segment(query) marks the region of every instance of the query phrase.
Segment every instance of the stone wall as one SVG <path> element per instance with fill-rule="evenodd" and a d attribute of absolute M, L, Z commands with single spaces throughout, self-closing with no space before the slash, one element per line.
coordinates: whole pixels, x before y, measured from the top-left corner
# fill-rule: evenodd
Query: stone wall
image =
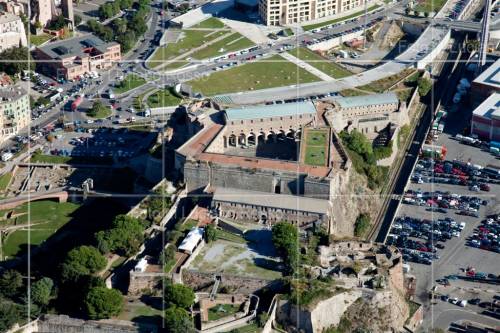
<path fill-rule="evenodd" d="M 212 165 L 202 162 L 194 162 L 186 161 L 184 168 L 184 177 L 188 192 L 200 191 L 209 184 L 214 187 L 228 187 L 232 188 L 274 193 L 274 184 L 280 184 L 281 194 L 302 195 L 309 197 L 317 197 L 328 198 L 330 191 L 330 183 L 329 179 L 316 178 L 303 174 L 292 173 L 273 170 L 253 169 L 244 169 L 239 167 L 216 165 Z"/>
<path fill-rule="evenodd" d="M 96 321 L 88 320 L 88 321 L 70 317 L 65 315 L 45 315 L 38 320 L 34 321 L 29 324 L 24 326 L 17 331 L 19 333 L 98 333 L 155 333 L 159 331 L 156 325 L 135 323 L 127 321 L 117 320 L 104 320 Z"/>
<path fill-rule="evenodd" d="M 216 274 L 221 277 L 221 286 L 225 286 L 235 290 L 234 293 L 245 294 L 251 294 L 265 287 L 272 287 L 276 285 L 276 282 L 271 280 L 224 274 Z M 214 277 L 215 273 L 208 273 L 185 269 L 182 273 L 182 282 L 195 290 L 209 286 L 214 282 Z"/>
<path fill-rule="evenodd" d="M 158 273 L 136 272 L 132 269 L 129 274 L 129 280 L 128 295 L 140 295 L 142 292 L 142 290 L 149 289 L 153 289 L 157 287 L 159 283 L 161 283 L 162 279 L 169 276 L 168 274 L 164 273 Z"/>

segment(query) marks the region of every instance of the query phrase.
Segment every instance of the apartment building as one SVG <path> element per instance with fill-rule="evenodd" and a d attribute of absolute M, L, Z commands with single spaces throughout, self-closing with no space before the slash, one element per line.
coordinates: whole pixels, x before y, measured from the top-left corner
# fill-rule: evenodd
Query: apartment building
<path fill-rule="evenodd" d="M 62 79 L 71 80 L 90 72 L 97 71 L 106 70 L 112 67 L 113 63 L 121 60 L 121 52 L 120 45 L 115 42 L 107 43 L 93 35 L 89 34 L 83 36 L 54 43 L 50 43 L 42 47 L 37 48 L 34 52 L 34 57 L 38 60 L 37 65 L 37 70 L 48 75 L 58 79 Z"/>
<path fill-rule="evenodd" d="M 12 14 L 19 16 L 22 15 L 26 15 L 29 11 L 29 7 L 30 5 L 29 0 L 0 0 L 0 6 L 1 10 L 5 11 Z"/>
<path fill-rule="evenodd" d="M 22 88 L 18 86 L 8 86 L 10 87 L 0 88 L 0 125 L 1 133 L 0 142 L 3 142 L 9 138 L 16 135 L 20 130 L 29 125 L 30 117 L 30 106 L 28 93 Z"/>
<path fill-rule="evenodd" d="M 267 26 L 284 26 L 319 19 L 344 12 L 364 5 L 365 0 L 259 0 L 259 8 L 260 16 Z"/>
<path fill-rule="evenodd" d="M 27 46 L 27 39 L 26 34 L 23 23 L 19 16 L 6 12 L 0 12 L 0 52 L 13 47 L 23 46 Z"/>

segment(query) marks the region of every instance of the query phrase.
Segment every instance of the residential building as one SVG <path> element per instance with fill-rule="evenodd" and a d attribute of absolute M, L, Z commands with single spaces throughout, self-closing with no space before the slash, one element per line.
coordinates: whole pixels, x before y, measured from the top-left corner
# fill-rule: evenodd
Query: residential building
<path fill-rule="evenodd" d="M 481 138 L 490 141 L 500 141 L 500 93 L 494 93 L 476 108 L 473 112 L 471 126 L 471 134 L 475 134 Z"/>
<path fill-rule="evenodd" d="M 0 52 L 13 47 L 27 46 L 27 39 L 26 34 L 23 23 L 20 17 L 10 13 L 6 12 L 0 12 Z"/>
<path fill-rule="evenodd" d="M 260 0 L 259 5 L 259 9 L 260 15 L 265 24 L 271 26 L 290 25 L 323 18 L 330 16 L 339 14 L 343 12 L 363 6 L 366 0 Z"/>
<path fill-rule="evenodd" d="M 97 71 L 106 70 L 112 67 L 113 63 L 121 60 L 121 52 L 120 45 L 115 42 L 107 43 L 93 35 L 90 34 L 49 44 L 38 48 L 34 51 L 34 57 L 38 60 L 37 65 L 39 71 L 56 78 L 69 80 L 74 79 L 90 72 Z"/>
<path fill-rule="evenodd" d="M 7 12 L 18 16 L 25 15 L 28 13 L 29 4 L 29 0 L 0 0 L 0 6 L 2 10 Z"/>
<path fill-rule="evenodd" d="M 54 0 L 31 0 L 31 21 L 34 25 L 37 22 L 39 22 L 43 28 L 57 15 L 56 8 Z"/>
<path fill-rule="evenodd" d="M 3 142 L 9 138 L 16 135 L 21 129 L 29 125 L 30 117 L 30 106 L 29 97 L 26 91 L 22 88 L 18 86 L 11 86 L 0 89 L 0 119 L 1 137 L 0 142 Z"/>

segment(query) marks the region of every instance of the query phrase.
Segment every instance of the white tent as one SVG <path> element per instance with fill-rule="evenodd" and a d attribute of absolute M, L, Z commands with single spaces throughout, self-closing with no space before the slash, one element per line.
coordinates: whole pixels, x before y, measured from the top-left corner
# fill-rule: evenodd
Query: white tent
<path fill-rule="evenodd" d="M 188 234 L 184 239 L 178 249 L 180 251 L 190 254 L 192 253 L 199 243 L 202 240 L 204 231 L 203 228 L 194 227 Z"/>

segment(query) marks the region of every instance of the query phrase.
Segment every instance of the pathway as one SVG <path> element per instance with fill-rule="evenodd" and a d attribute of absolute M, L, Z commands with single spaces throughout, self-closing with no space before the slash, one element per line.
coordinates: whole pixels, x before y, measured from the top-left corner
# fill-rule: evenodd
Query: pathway
<path fill-rule="evenodd" d="M 285 53 L 281 53 L 281 56 L 286 59 L 300 67 L 324 81 L 331 81 L 335 80 L 335 79 L 304 61 L 300 59 L 299 59 L 287 52 L 283 52 Z"/>

